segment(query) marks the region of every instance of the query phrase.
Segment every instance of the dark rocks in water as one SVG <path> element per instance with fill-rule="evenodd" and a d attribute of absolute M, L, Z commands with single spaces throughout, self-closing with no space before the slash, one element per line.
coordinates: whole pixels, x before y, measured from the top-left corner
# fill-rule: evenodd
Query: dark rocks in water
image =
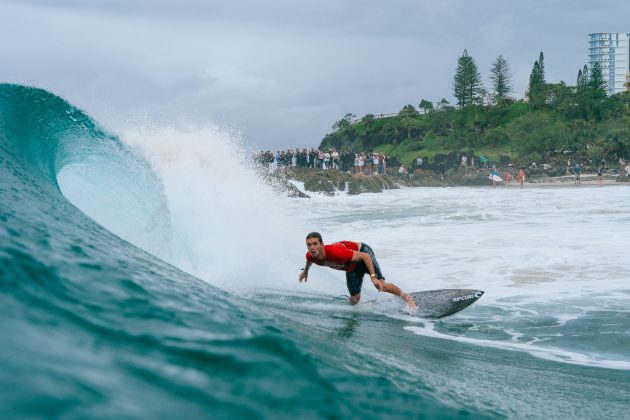
<path fill-rule="evenodd" d="M 615 180 L 617 181 L 615 182 L 628 182 L 628 176 L 624 174 L 620 174 L 622 175 L 618 175 Z"/>
<path fill-rule="evenodd" d="M 446 187 L 450 185 L 446 178 L 442 179 L 440 175 L 432 171 L 424 171 L 417 171 L 413 179 L 409 179 L 408 174 L 403 177 L 399 176 L 391 176 L 387 179 L 395 183 L 398 187 L 402 186 L 413 187 Z"/>
<path fill-rule="evenodd" d="M 493 183 L 488 179 L 488 175 L 484 172 L 473 168 L 465 167 L 460 167 L 451 173 L 447 173 L 446 182 L 451 186 L 487 186 Z"/>
<path fill-rule="evenodd" d="M 302 169 L 293 169 L 289 172 L 293 178 L 304 183 L 304 190 L 318 192 L 331 196 L 340 191 L 346 191 L 350 195 L 357 195 L 363 193 L 376 193 L 391 189 L 397 189 L 402 186 L 413 187 L 426 187 L 471 186 L 487 186 L 491 184 L 484 173 L 478 170 L 470 169 L 452 169 L 443 179 L 439 174 L 429 170 L 416 171 L 414 179 L 409 179 L 408 175 L 403 176 L 395 175 L 379 175 L 346 173 L 334 170 Z"/>
<path fill-rule="evenodd" d="M 447 180 L 443 179 L 438 175 L 432 174 L 427 175 L 423 174 L 421 175 L 416 175 L 413 181 L 411 181 L 408 185 L 416 187 L 443 187 L 450 186 Z"/>
<path fill-rule="evenodd" d="M 310 198 L 308 195 L 301 191 L 294 185 L 290 182 L 291 178 L 291 174 L 285 170 L 278 170 L 271 172 L 260 168 L 259 173 L 260 177 L 277 192 L 290 197 L 305 198 Z"/>
<path fill-rule="evenodd" d="M 396 189 L 400 187 L 389 175 L 377 175 L 379 176 L 372 175 L 356 174 L 358 175 L 351 175 L 348 184 L 348 194 L 355 195 L 366 192 L 381 192 L 385 189 Z"/>
<path fill-rule="evenodd" d="M 347 190 L 347 194 L 354 195 L 369 192 L 377 193 L 387 189 L 395 189 L 400 187 L 394 177 L 387 175 L 377 175 L 355 174 L 333 170 L 303 169 L 294 169 L 290 172 L 293 178 L 304 183 L 304 189 L 307 191 L 318 192 L 332 196 L 335 192 Z"/>
<path fill-rule="evenodd" d="M 470 186 L 487 186 L 492 184 L 492 182 L 485 173 L 478 173 L 466 179 L 465 178 L 463 185 Z"/>
<path fill-rule="evenodd" d="M 301 191 L 294 185 L 290 183 L 289 183 L 287 187 L 287 188 L 286 192 L 289 197 L 302 198 L 310 198 L 310 196 Z"/>
<path fill-rule="evenodd" d="M 294 171 L 295 178 L 303 182 L 306 191 L 320 192 L 330 196 L 334 195 L 336 191 L 345 190 L 346 183 L 348 179 L 348 175 L 339 171 L 333 170 L 315 170 L 311 171 Z"/>

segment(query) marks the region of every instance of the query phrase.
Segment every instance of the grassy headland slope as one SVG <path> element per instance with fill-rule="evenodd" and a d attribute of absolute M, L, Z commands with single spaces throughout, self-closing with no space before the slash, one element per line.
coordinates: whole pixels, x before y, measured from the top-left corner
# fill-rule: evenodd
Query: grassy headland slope
<path fill-rule="evenodd" d="M 416 157 L 423 157 L 425 169 L 448 168 L 459 164 L 459 158 L 464 153 L 471 157 L 485 156 L 490 164 L 505 165 L 508 161 L 520 166 L 557 161 L 557 166 L 565 166 L 567 160 L 597 165 L 604 160 L 612 166 L 621 157 L 630 157 L 630 92 L 609 96 L 599 89 L 580 88 L 561 84 L 545 84 L 535 99 L 529 102 L 504 100 L 492 105 L 475 104 L 457 108 L 442 100 L 435 109 L 425 109 L 421 112 L 411 105 L 406 105 L 397 115 L 381 118 L 369 114 L 356 121 L 352 121 L 350 114 L 334 124 L 335 131 L 325 136 L 320 145 L 320 150 L 333 147 L 342 150 L 383 152 L 390 157 L 390 166 L 402 163 L 409 166 Z"/>

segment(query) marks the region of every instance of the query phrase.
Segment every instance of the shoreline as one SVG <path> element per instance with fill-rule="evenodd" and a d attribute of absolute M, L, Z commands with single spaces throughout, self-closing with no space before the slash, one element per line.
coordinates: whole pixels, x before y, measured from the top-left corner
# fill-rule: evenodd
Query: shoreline
<path fill-rule="evenodd" d="M 413 180 L 398 175 L 386 174 L 377 175 L 371 174 L 356 174 L 334 170 L 292 169 L 285 171 L 268 173 L 267 179 L 278 186 L 285 185 L 283 189 L 291 196 L 308 197 L 309 192 L 316 192 L 331 196 L 344 192 L 350 195 L 356 195 L 364 193 L 376 193 L 391 189 L 408 188 L 465 187 L 480 188 L 521 189 L 518 181 L 512 179 L 509 186 L 505 185 L 505 181 L 497 182 L 494 188 L 485 171 L 460 171 L 448 173 L 443 177 L 431 171 L 418 172 Z M 548 176 L 526 178 L 523 189 L 550 188 L 594 188 L 599 187 L 596 174 L 582 175 L 581 184 L 575 184 L 575 176 L 571 174 L 552 177 Z M 628 181 L 618 182 L 619 174 L 606 174 L 603 178 L 601 187 L 622 186 L 628 186 Z M 295 181 L 303 183 L 303 190 L 295 187 L 290 181 Z"/>
<path fill-rule="evenodd" d="M 582 187 L 598 187 L 596 176 L 583 177 L 581 184 L 574 184 L 575 177 L 569 175 L 569 176 L 550 177 L 542 181 L 536 181 L 541 178 L 535 178 L 530 181 L 526 180 L 524 184 L 524 188 L 538 188 L 561 187 L 573 187 L 577 188 Z M 628 186 L 628 182 L 620 182 L 616 181 L 616 178 L 603 178 L 601 187 L 608 186 Z M 519 182 L 511 182 L 509 187 L 502 181 L 497 187 L 505 188 L 511 188 L 513 187 L 520 188 Z"/>

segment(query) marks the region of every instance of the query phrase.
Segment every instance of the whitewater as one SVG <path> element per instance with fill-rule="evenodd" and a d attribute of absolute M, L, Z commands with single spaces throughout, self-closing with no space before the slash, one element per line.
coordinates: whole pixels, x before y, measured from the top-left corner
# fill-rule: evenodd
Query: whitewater
<path fill-rule="evenodd" d="M 231 134 L 215 127 L 133 127 L 113 134 L 80 110 L 46 90 L 0 83 L 0 372 L 0 415 L 4 418 L 28 417 L 393 418 L 627 418 L 630 384 L 630 268 L 627 257 L 630 214 L 630 190 L 627 186 L 530 188 L 406 188 L 377 194 L 313 196 L 309 199 L 287 198 L 267 187 L 250 165 L 244 148 Z M 347 305 L 344 273 L 313 266 L 307 284 L 297 283 L 306 250 L 304 238 L 309 231 L 320 231 L 325 241 L 354 240 L 372 245 L 386 278 L 408 291 L 448 288 L 484 289 L 481 300 L 453 317 L 430 321 L 408 316 L 397 298 L 379 293 L 366 280 L 359 306 Z"/>

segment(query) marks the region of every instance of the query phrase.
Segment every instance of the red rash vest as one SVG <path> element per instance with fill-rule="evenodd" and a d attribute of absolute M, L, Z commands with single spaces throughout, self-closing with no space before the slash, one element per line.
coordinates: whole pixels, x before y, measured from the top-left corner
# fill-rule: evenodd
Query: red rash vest
<path fill-rule="evenodd" d="M 352 261 L 354 251 L 360 251 L 357 242 L 347 241 L 341 241 L 328 245 L 324 245 L 325 260 L 317 260 L 312 257 L 308 251 L 306 254 L 306 260 L 321 266 L 326 266 L 335 269 L 349 272 L 354 270 L 357 264 L 358 263 Z"/>

